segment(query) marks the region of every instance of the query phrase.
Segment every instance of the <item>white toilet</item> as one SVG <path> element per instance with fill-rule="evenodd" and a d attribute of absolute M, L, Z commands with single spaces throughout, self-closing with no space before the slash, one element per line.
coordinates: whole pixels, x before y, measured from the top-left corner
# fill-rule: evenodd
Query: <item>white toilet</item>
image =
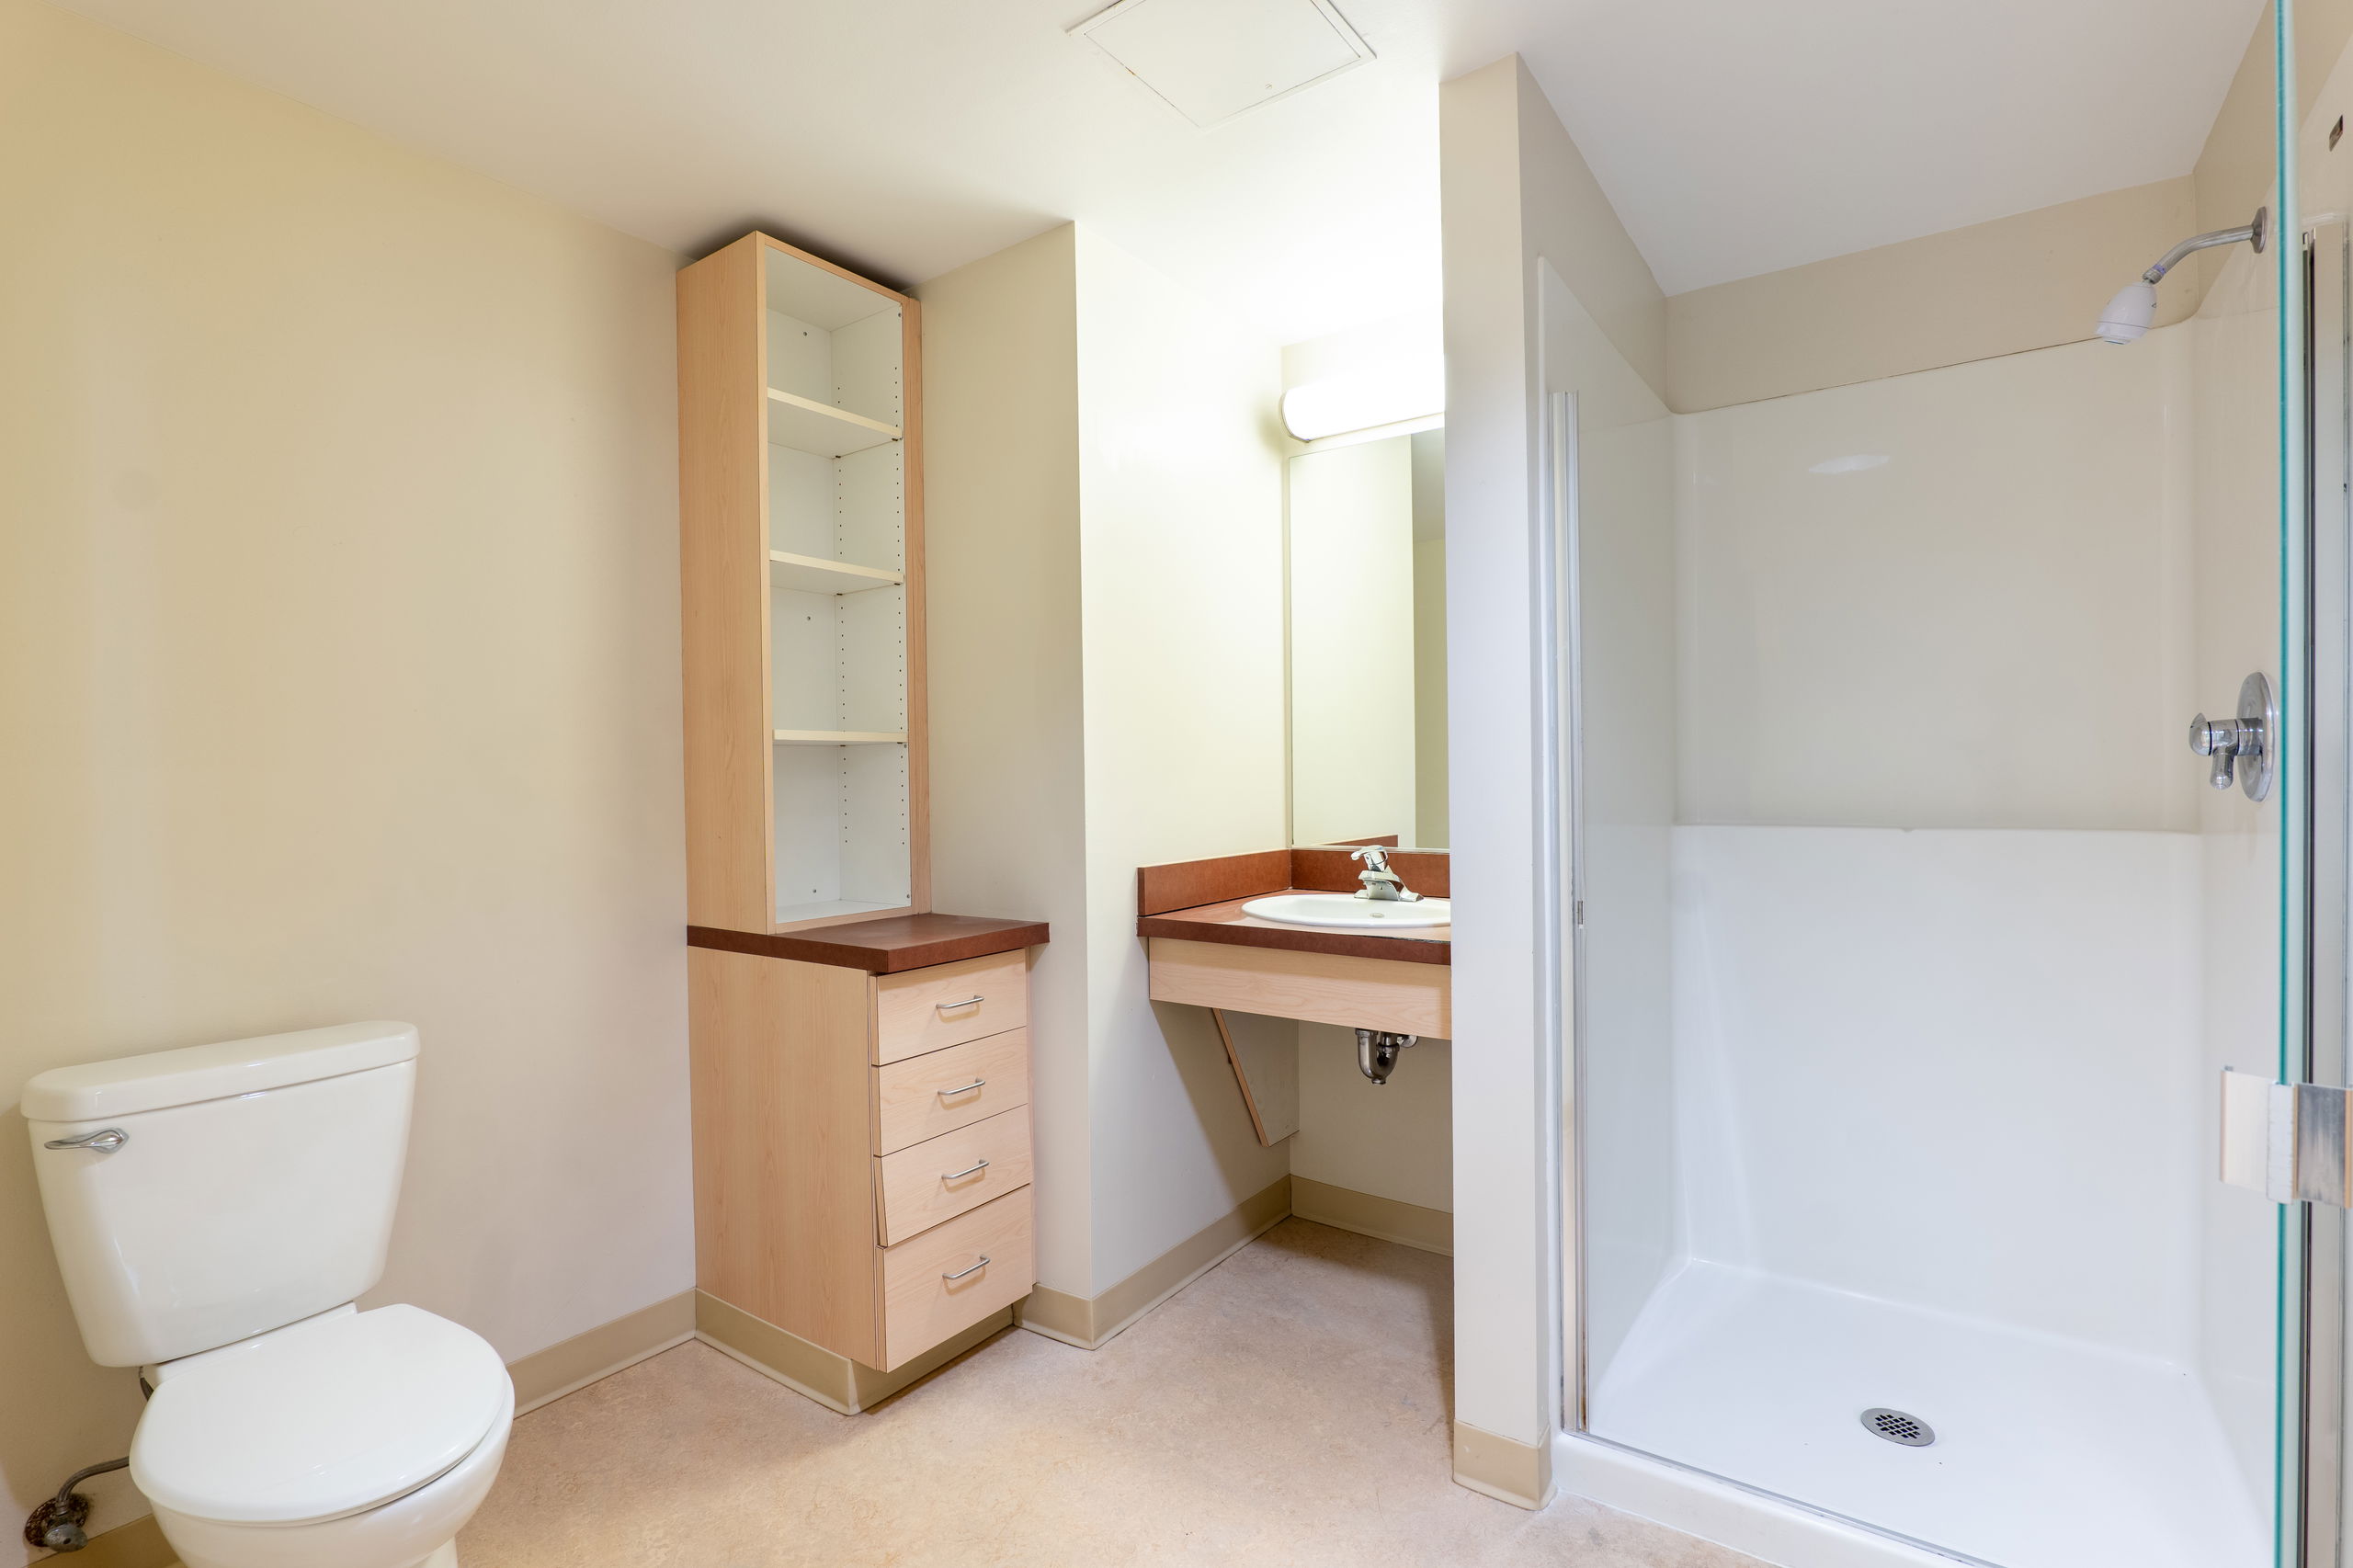
<path fill-rule="evenodd" d="M 22 1097 L 51 1234 L 85 1346 L 100 1365 L 138 1366 L 153 1391 L 133 1439 L 131 1473 L 188 1568 L 456 1568 L 455 1537 L 485 1496 L 501 1463 L 513 1415 L 513 1386 L 494 1349 L 468 1329 L 408 1305 L 358 1312 L 354 1301 L 381 1278 L 404 1163 L 418 1046 L 413 1026 L 378 1021 L 258 1038 L 55 1070 L 32 1079 Z"/>

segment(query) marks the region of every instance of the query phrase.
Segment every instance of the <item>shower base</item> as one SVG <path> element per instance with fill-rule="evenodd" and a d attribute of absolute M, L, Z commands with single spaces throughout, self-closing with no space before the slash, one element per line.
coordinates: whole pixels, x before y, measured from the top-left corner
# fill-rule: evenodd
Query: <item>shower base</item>
<path fill-rule="evenodd" d="M 2268 1529 L 2199 1380 L 2177 1365 L 1708 1263 L 1690 1263 L 1655 1291 L 1593 1395 L 1587 1426 L 1596 1437 L 1967 1558 L 2006 1568 L 2268 1568 Z M 1872 1406 L 1910 1412 L 1934 1426 L 1936 1441 L 1924 1449 L 1893 1445 L 1866 1429 L 1858 1417 Z"/>

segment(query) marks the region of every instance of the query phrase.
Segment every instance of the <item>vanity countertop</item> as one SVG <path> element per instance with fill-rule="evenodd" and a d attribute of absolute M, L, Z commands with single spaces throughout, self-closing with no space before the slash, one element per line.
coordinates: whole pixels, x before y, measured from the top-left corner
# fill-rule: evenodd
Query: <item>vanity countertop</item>
<path fill-rule="evenodd" d="M 1048 942 L 1051 936 L 1046 923 L 938 914 L 921 914 L 873 918 L 779 934 L 754 933 L 690 925 L 687 937 L 691 946 L 856 969 L 885 974 L 1017 950 Z"/>
<path fill-rule="evenodd" d="M 1387 932 L 1299 926 L 1263 920 L 1242 913 L 1245 903 L 1277 892 L 1324 892 L 1327 889 L 1272 889 L 1222 902 L 1139 915 L 1138 936 L 1450 966 L 1450 926 L 1426 926 Z"/>

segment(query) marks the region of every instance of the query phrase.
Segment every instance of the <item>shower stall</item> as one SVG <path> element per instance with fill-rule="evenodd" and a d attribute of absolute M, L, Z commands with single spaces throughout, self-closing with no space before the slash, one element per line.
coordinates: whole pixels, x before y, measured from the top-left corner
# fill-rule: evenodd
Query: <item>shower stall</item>
<path fill-rule="evenodd" d="M 2346 224 L 2299 212 L 2296 95 L 2287 94 L 2263 249 L 2241 234 L 2211 250 L 2196 315 L 2110 343 L 2091 336 L 2106 292 L 2083 300 L 2085 341 L 1685 413 L 1669 413 L 1554 276 L 1540 287 L 1557 572 L 1566 889 L 1564 1416 L 1572 1447 L 1741 1505 L 1807 1515 L 1851 1533 L 1853 1562 L 1961 1562 L 2018 1568 L 2329 1568 L 2337 1564 L 2344 1210 L 2286 1199 L 2321 1169 L 2327 1100 L 2266 1085 L 2345 1083 Z M 2224 1070 L 2243 1073 L 2256 1117 L 2222 1137 Z M 2302 1173 L 2286 1165 L 2287 1122 L 2302 1116 Z"/>

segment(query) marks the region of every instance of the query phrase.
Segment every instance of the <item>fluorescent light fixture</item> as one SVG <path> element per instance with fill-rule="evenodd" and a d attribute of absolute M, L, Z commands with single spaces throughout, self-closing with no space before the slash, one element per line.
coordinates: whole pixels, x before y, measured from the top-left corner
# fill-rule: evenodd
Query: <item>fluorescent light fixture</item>
<path fill-rule="evenodd" d="M 1313 381 L 1287 390 L 1280 403 L 1283 422 L 1293 437 L 1307 441 L 1442 415 L 1446 406 L 1443 358 L 1416 358 L 1378 369 Z"/>
<path fill-rule="evenodd" d="M 1196 126 L 1206 128 L 1337 74 L 1374 58 L 1372 51 L 1328 0 L 1120 0 L 1069 29 L 1098 48 Z"/>

